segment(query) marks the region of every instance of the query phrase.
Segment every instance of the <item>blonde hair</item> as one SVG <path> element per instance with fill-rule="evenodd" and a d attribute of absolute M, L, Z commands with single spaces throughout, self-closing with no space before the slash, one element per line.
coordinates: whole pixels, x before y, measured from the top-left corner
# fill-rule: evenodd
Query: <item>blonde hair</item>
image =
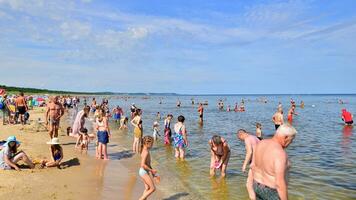
<path fill-rule="evenodd" d="M 282 125 L 277 129 L 276 134 L 276 135 L 285 136 L 293 136 L 297 134 L 297 131 L 292 125 L 288 124 L 284 124 Z"/>

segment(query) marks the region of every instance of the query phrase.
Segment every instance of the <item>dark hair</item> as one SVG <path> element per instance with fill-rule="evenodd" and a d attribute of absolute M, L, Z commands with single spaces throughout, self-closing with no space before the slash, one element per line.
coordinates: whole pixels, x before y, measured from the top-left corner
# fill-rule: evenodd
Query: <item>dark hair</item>
<path fill-rule="evenodd" d="M 213 143 L 216 145 L 220 145 L 222 142 L 221 136 L 217 135 L 214 135 L 211 140 L 212 140 L 212 144 Z"/>
<path fill-rule="evenodd" d="M 18 93 L 21 95 L 19 96 L 24 96 L 24 93 L 22 92 Z"/>
<path fill-rule="evenodd" d="M 259 128 L 263 126 L 258 122 L 256 124 L 256 128 L 257 127 Z"/>
<path fill-rule="evenodd" d="M 248 132 L 244 129 L 240 129 L 236 132 L 240 133 L 239 132 L 247 133 Z"/>
<path fill-rule="evenodd" d="M 185 117 L 181 115 L 179 116 L 178 117 L 178 122 L 182 122 L 182 124 L 185 120 Z"/>
<path fill-rule="evenodd" d="M 88 129 L 86 128 L 82 128 L 81 127 L 80 132 L 84 133 L 88 133 Z"/>

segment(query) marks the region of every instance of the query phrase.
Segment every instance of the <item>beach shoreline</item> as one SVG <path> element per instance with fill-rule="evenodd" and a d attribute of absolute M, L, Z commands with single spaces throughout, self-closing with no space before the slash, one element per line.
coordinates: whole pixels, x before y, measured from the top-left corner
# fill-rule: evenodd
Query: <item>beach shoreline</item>
<path fill-rule="evenodd" d="M 54 168 L 40 169 L 38 164 L 35 169 L 24 168 L 19 172 L 12 170 L 5 170 L 1 171 L 0 194 L 0 199 L 10 199 L 19 200 L 25 197 L 29 199 L 119 199 L 138 199 L 143 190 L 143 186 L 129 170 L 117 160 L 108 161 L 98 160 L 89 153 L 83 154 L 74 148 L 75 142 L 75 138 L 70 137 L 65 134 L 65 129 L 68 125 L 66 122 L 69 116 L 65 115 L 61 121 L 62 122 L 59 137 L 64 152 L 63 169 Z M 37 127 L 34 119 L 38 120 L 38 118 L 44 119 L 45 108 L 36 108 L 30 111 L 31 118 L 30 125 L 18 125 L 6 126 L 0 125 L 0 131 L 1 139 L 5 140 L 9 135 L 15 135 L 21 143 L 20 150 L 25 151 L 28 156 L 33 160 L 39 160 L 50 157 L 49 147 L 46 143 L 49 139 L 48 133 L 43 129 L 38 132 L 36 131 Z M 163 199 L 159 191 L 154 195 L 154 199 Z M 110 172 L 112 168 L 122 173 L 114 174 Z M 126 180 L 133 182 L 135 178 L 135 184 L 126 184 Z M 129 165 L 132 161 L 125 162 Z"/>

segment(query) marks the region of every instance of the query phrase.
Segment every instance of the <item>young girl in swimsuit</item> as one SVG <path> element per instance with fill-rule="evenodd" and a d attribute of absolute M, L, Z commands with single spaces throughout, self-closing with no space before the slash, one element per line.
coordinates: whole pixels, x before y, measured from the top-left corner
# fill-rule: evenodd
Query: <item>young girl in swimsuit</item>
<path fill-rule="evenodd" d="M 52 160 L 51 161 L 47 160 L 42 160 L 41 163 L 41 168 L 48 167 L 60 167 L 61 160 L 63 159 L 63 150 L 61 146 L 60 145 L 58 138 L 52 138 L 51 142 L 46 143 L 52 145 L 50 146 L 51 156 Z"/>
<path fill-rule="evenodd" d="M 166 146 L 168 144 L 171 144 L 171 130 L 170 126 L 171 120 L 173 117 L 173 115 L 169 114 L 168 114 L 164 122 L 165 129 L 164 130 L 164 134 L 165 138 L 164 138 Z"/>
<path fill-rule="evenodd" d="M 97 156 L 96 154 L 97 159 L 101 159 L 108 160 L 107 149 L 107 143 L 109 143 L 110 132 L 108 122 L 108 120 L 106 116 L 106 113 L 102 110 L 101 114 L 96 121 L 97 139 L 98 143 L 97 150 Z"/>
<path fill-rule="evenodd" d="M 131 121 L 132 126 L 133 124 L 134 130 L 134 135 L 133 148 L 133 152 L 135 153 L 139 153 L 139 149 L 140 141 L 142 137 L 143 134 L 142 125 L 141 115 L 140 117 L 141 110 L 140 109 L 136 109 L 135 114 L 134 112 L 134 117 Z"/>
<path fill-rule="evenodd" d="M 175 149 L 175 156 L 177 159 L 181 159 L 184 160 L 185 156 L 185 148 L 188 146 L 187 133 L 184 123 L 185 119 L 184 116 L 179 116 L 178 119 L 178 123 L 175 124 L 174 128 L 175 134 L 173 137 L 173 142 Z"/>
<path fill-rule="evenodd" d="M 141 197 L 140 196 L 140 200 L 146 200 L 155 190 L 155 185 L 153 180 L 150 175 L 151 174 L 158 184 L 159 180 L 159 178 L 157 175 L 157 171 L 152 168 L 151 166 L 151 162 L 150 149 L 152 148 L 154 139 L 150 136 L 146 136 L 142 138 L 141 147 L 141 166 L 139 170 L 139 174 L 141 178 L 144 183 L 145 189 Z"/>
<path fill-rule="evenodd" d="M 221 177 L 225 177 L 226 176 L 226 172 L 227 166 L 230 156 L 230 148 L 225 139 L 217 135 L 214 135 L 210 141 L 209 139 L 209 143 L 211 150 L 211 155 L 210 174 L 212 176 L 214 176 L 217 169 L 221 170 Z"/>

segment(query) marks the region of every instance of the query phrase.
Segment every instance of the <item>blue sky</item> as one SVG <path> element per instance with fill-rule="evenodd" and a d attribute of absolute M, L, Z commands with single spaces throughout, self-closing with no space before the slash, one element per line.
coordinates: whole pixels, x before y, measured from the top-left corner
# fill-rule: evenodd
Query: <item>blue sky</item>
<path fill-rule="evenodd" d="M 228 93 L 244 94 L 267 93 L 356 93 L 356 86 L 353 82 L 356 71 L 356 0 L 332 1 L 302 0 L 281 1 L 227 0 L 160 0 L 129 0 L 125 1 L 85 0 L 0 0 L 0 83 L 9 85 L 78 91 L 149 92 L 172 92 L 189 94 Z"/>

